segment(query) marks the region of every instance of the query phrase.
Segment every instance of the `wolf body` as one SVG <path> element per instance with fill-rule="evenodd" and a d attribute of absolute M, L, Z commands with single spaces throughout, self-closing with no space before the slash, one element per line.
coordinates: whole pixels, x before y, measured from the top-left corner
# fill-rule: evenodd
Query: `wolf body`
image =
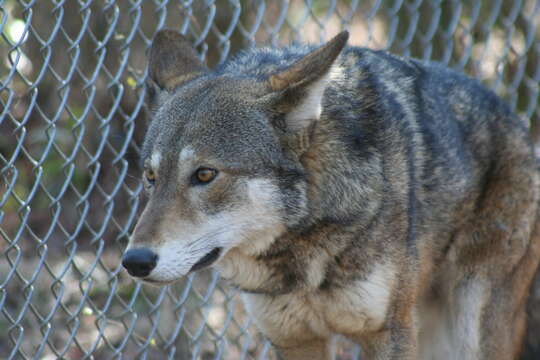
<path fill-rule="evenodd" d="M 148 100 L 153 113 L 142 151 L 149 200 L 130 241 L 123 263 L 131 274 L 151 283 L 166 284 L 210 264 L 242 292 L 247 308 L 283 359 L 329 359 L 328 343 L 333 334 L 341 334 L 361 344 L 365 359 L 518 359 L 526 329 L 526 302 L 540 257 L 539 193 L 540 179 L 527 126 L 503 102 L 477 82 L 440 65 L 396 57 L 385 52 L 346 46 L 348 33 L 342 33 L 321 47 L 297 46 L 248 50 L 212 72 L 205 68 L 186 39 L 172 30 L 159 31 L 150 50 Z"/>

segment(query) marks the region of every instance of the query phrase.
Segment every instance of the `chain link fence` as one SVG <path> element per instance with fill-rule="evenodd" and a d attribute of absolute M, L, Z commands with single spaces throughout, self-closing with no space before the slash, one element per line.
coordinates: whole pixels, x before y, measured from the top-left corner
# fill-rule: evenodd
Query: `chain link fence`
<path fill-rule="evenodd" d="M 0 0 L 0 358 L 5 359 L 227 359 L 274 359 L 270 344 L 256 332 L 252 320 L 244 311 L 237 293 L 222 285 L 216 272 L 204 271 L 164 288 L 147 287 L 131 280 L 119 265 L 122 252 L 144 201 L 137 158 L 147 115 L 144 100 L 146 51 L 156 30 L 166 27 L 177 29 L 190 37 L 210 67 L 223 62 L 241 48 L 258 45 L 276 46 L 294 41 L 321 42 L 347 27 L 351 32 L 350 44 L 389 50 L 399 54 L 440 61 L 481 80 L 506 99 L 517 112 L 529 121 L 540 122 L 539 97 L 540 65 L 540 0 L 333 0 L 202 0 L 198 1 L 162 0 Z M 342 339 L 335 339 L 335 359 L 357 359 L 361 350 Z"/>

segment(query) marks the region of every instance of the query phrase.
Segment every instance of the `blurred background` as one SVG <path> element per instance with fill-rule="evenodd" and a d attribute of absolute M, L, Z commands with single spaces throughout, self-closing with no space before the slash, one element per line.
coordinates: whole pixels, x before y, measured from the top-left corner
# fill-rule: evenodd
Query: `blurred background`
<path fill-rule="evenodd" d="M 270 346 L 255 330 L 252 320 L 245 313 L 238 295 L 221 283 L 216 273 L 207 270 L 165 288 L 146 287 L 132 281 L 120 267 L 119 260 L 144 201 L 139 180 L 138 154 L 148 113 L 144 103 L 146 51 L 155 32 L 164 27 L 174 28 L 190 37 L 209 67 L 222 63 L 239 50 L 252 46 L 279 46 L 293 41 L 322 42 L 346 27 L 351 31 L 350 43 L 428 60 L 439 61 L 479 79 L 503 97 L 527 122 L 539 123 L 540 39 L 540 0 L 275 0 L 170 0 L 33 0 L 0 0 L 0 359 L 148 359 L 274 359 Z M 336 359 L 359 359 L 359 349 L 339 338 L 334 343 Z"/>

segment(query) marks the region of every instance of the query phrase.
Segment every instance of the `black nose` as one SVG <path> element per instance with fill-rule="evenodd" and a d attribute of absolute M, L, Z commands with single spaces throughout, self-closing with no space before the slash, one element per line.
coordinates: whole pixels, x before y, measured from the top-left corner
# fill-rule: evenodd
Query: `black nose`
<path fill-rule="evenodd" d="M 157 262 L 158 256 L 150 250 L 145 248 L 136 248 L 128 251 L 124 254 L 122 262 L 123 267 L 127 270 L 130 275 L 136 277 L 144 277 L 150 274 L 150 273 L 155 267 Z"/>

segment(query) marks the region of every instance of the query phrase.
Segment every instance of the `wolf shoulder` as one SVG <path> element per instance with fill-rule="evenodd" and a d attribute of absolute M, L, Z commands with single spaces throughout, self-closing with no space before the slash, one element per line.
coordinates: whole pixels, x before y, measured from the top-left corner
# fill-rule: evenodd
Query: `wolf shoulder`
<path fill-rule="evenodd" d="M 360 89 L 369 88 L 379 100 L 387 115 L 393 118 L 392 113 L 403 114 L 398 105 L 411 107 L 420 122 L 440 123 L 442 127 L 450 125 L 455 122 L 459 123 L 464 136 L 475 130 L 475 123 L 495 121 L 509 124 L 523 132 L 527 131 L 525 124 L 518 119 L 503 100 L 479 81 L 437 62 L 400 57 L 384 51 L 376 51 L 365 48 L 352 47 L 343 53 L 340 63 L 342 76 L 336 84 L 337 90 L 348 91 L 352 84 Z"/>
<path fill-rule="evenodd" d="M 424 61 L 396 56 L 386 52 L 356 47 L 346 49 L 336 64 L 339 68 L 326 94 L 326 105 L 329 117 L 341 117 L 347 121 L 360 121 L 370 129 L 379 128 L 374 133 L 385 131 L 391 134 L 399 133 L 408 139 L 423 162 L 419 166 L 425 169 L 444 163 L 443 170 L 463 172 L 464 177 L 474 168 L 486 168 L 490 165 L 484 160 L 496 157 L 500 158 L 515 152 L 524 153 L 531 152 L 531 142 L 527 123 L 513 112 L 508 104 L 479 81 L 436 62 Z M 346 105 L 352 102 L 357 102 L 356 110 Z M 343 107 L 347 108 L 348 115 L 343 117 Z M 371 107 L 366 107 L 365 102 L 372 103 Z M 387 147 L 394 144 L 386 143 Z"/>

